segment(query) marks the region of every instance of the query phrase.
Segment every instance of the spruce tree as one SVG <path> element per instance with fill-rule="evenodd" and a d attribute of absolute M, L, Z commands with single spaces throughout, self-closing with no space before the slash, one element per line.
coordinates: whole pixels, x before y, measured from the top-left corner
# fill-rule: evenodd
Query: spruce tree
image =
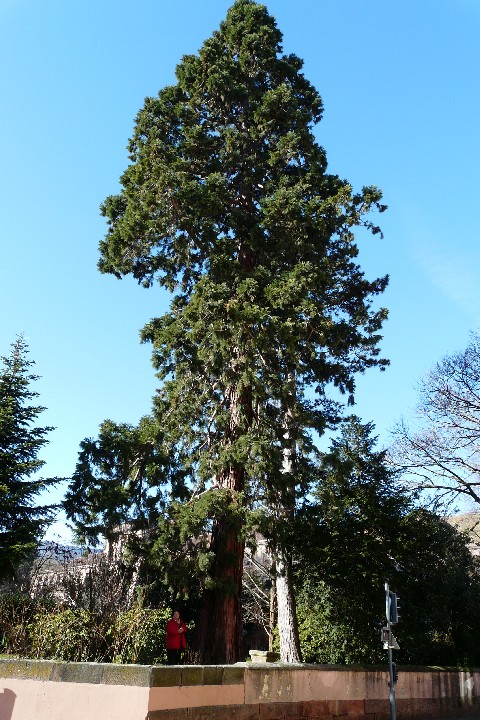
<path fill-rule="evenodd" d="M 25 340 L 20 336 L 12 345 L 11 355 L 2 358 L 3 366 L 0 370 L 0 578 L 12 576 L 18 564 L 32 553 L 46 525 L 51 518 L 52 506 L 37 505 L 39 493 L 56 480 L 40 478 L 35 476 L 44 464 L 37 456 L 47 441 L 46 437 L 53 427 L 36 427 L 36 420 L 45 408 L 41 406 L 31 404 L 39 395 L 29 386 L 39 378 L 29 371 L 34 362 L 27 359 L 28 349 Z"/>
<path fill-rule="evenodd" d="M 339 404 L 328 400 L 326 386 L 332 384 L 351 401 L 355 390 L 355 374 L 375 365 L 383 366 L 377 345 L 385 311 L 372 309 L 372 299 L 383 291 L 388 279 L 367 280 L 356 261 L 355 227 L 381 232 L 368 218 L 371 210 L 384 210 L 379 189 L 369 186 L 354 194 L 349 183 L 328 172 L 325 151 L 316 142 L 312 129 L 322 116 L 321 97 L 301 72 L 302 62 L 297 56 L 282 54 L 282 35 L 264 6 L 250 0 L 237 0 L 217 30 L 196 55 L 184 56 L 176 71 L 177 84 L 162 89 L 156 98 L 147 98 L 137 117 L 129 147 L 131 163 L 121 178 L 121 193 L 108 198 L 101 208 L 110 226 L 101 247 L 100 270 L 120 277 L 130 273 L 147 288 L 156 280 L 175 294 L 169 312 L 145 326 L 142 339 L 152 342 L 154 363 L 162 382 L 155 408 L 172 448 L 187 461 L 201 489 L 212 479 L 224 498 L 223 512 L 212 515 L 210 580 L 206 585 L 199 630 L 199 657 L 205 662 L 236 662 L 241 655 L 241 591 L 245 510 L 260 497 L 272 509 L 272 546 L 282 554 L 282 574 L 289 571 L 283 528 L 290 522 L 297 498 L 307 486 L 313 432 L 320 433 L 339 416 Z"/>

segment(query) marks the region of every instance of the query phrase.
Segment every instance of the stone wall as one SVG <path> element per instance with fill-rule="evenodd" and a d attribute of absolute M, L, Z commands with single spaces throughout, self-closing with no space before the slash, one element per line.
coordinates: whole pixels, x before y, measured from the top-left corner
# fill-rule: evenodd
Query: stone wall
<path fill-rule="evenodd" d="M 244 663 L 231 666 L 203 666 L 161 667 L 18 660 L 0 660 L 0 720 L 338 720 L 389 720 L 389 696 L 387 672 L 384 668 L 363 668 L 305 665 L 294 666 Z M 397 720 L 421 720 L 429 718 L 480 718 L 480 671 L 452 671 L 428 668 L 401 670 L 396 688 Z"/>

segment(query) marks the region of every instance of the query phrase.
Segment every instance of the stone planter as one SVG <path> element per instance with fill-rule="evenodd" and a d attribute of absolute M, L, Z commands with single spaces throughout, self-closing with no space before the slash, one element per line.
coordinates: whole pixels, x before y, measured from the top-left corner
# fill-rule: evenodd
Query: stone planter
<path fill-rule="evenodd" d="M 249 654 L 253 663 L 259 663 L 278 662 L 280 655 L 274 652 L 255 650 L 250 650 Z"/>

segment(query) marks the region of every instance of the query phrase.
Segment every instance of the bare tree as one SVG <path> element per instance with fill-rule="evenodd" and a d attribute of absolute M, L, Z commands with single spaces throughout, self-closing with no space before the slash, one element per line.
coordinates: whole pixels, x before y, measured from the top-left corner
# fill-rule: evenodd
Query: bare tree
<path fill-rule="evenodd" d="M 480 335 L 472 334 L 471 340 L 465 351 L 446 357 L 434 367 L 422 382 L 420 388 L 420 400 L 416 413 L 414 424 L 410 427 L 403 422 L 396 428 L 395 435 L 396 441 L 390 453 L 392 463 L 403 470 L 410 485 L 421 490 L 431 491 L 435 501 L 450 504 L 467 499 L 480 507 Z"/>

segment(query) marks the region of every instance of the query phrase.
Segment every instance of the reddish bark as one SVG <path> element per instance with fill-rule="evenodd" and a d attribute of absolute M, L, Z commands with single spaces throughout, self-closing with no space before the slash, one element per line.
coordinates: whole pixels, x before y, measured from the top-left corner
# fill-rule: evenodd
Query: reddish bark
<path fill-rule="evenodd" d="M 244 552 L 245 542 L 239 539 L 240 531 L 235 505 L 235 490 L 240 490 L 243 486 L 243 471 L 229 472 L 229 478 L 234 487 L 228 488 L 233 490 L 230 506 L 225 508 L 224 514 L 215 522 L 212 533 L 211 549 L 215 556 L 210 575 L 214 583 L 214 588 L 205 588 L 201 613 L 196 634 L 197 641 L 196 652 L 199 661 L 203 664 L 236 663 L 242 656 L 242 627 L 241 596 Z M 228 486 L 224 479 L 223 487 Z"/>

